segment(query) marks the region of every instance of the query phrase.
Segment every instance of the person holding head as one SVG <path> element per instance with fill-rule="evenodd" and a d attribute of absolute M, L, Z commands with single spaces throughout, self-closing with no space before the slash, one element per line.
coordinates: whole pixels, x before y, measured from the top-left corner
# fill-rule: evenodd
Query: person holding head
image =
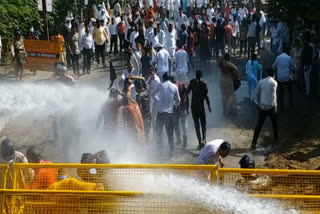
<path fill-rule="evenodd" d="M 169 66 L 171 62 L 171 58 L 169 52 L 165 49 L 164 49 L 160 43 L 156 43 L 154 46 L 155 49 L 157 53 L 155 59 L 154 63 L 156 64 L 157 71 L 157 75 L 159 76 L 162 81 L 163 79 L 163 74 L 169 72 Z"/>
<path fill-rule="evenodd" d="M 210 102 L 208 95 L 208 89 L 207 85 L 202 79 L 202 71 L 197 69 L 196 74 L 196 78 L 191 80 L 187 89 L 187 91 L 188 95 L 192 90 L 192 98 L 191 107 L 192 115 L 196 131 L 198 142 L 199 143 L 198 148 L 200 151 L 206 142 L 207 125 L 206 124 L 206 112 L 205 114 L 204 100 L 207 103 L 209 112 L 211 113 L 211 109 Z M 201 136 L 200 127 L 200 123 L 201 125 L 202 130 L 202 134 Z"/>
<path fill-rule="evenodd" d="M 28 189 L 46 189 L 52 184 L 57 181 L 58 174 L 57 169 L 53 168 L 37 168 L 35 171 L 35 176 L 34 174 L 33 180 L 30 185 L 26 184 L 25 183 L 25 188 Z M 40 149 L 35 146 L 32 146 L 27 149 L 26 155 L 29 162 L 29 163 L 33 163 L 48 164 L 52 163 L 51 161 L 43 160 Z"/>
<path fill-rule="evenodd" d="M 180 98 L 178 89 L 176 85 L 170 82 L 169 74 L 166 71 L 163 75 L 163 82 L 157 85 L 157 87 L 152 91 L 152 95 L 159 94 L 159 105 L 156 124 L 157 136 L 157 142 L 159 146 L 162 146 L 162 141 L 163 127 L 165 125 L 168 138 L 168 142 L 170 147 L 169 153 L 169 157 L 172 158 L 174 153 L 173 131 L 174 127 L 173 124 L 174 116 L 173 111 L 174 105 L 180 105 Z"/>
<path fill-rule="evenodd" d="M 224 167 L 225 165 L 222 160 L 224 158 L 228 156 L 231 149 L 231 147 L 230 143 L 222 139 L 215 139 L 217 140 L 213 140 L 207 143 L 206 144 L 201 150 L 198 161 L 198 164 L 204 165 L 205 164 L 217 164 L 218 161 L 220 165 L 220 167 Z"/>
<path fill-rule="evenodd" d="M 14 38 L 11 44 L 11 52 L 14 64 L 14 67 L 16 76 L 16 80 L 22 80 L 23 72 L 24 68 L 24 64 L 27 63 L 27 54 L 24 45 L 24 43 L 21 31 L 18 27 L 14 31 Z"/>
<path fill-rule="evenodd" d="M 279 138 L 279 127 L 278 123 L 277 104 L 277 89 L 278 83 L 274 80 L 274 76 L 275 72 L 271 67 L 267 71 L 268 76 L 260 81 L 256 89 L 255 94 L 254 103 L 258 106 L 259 110 L 259 116 L 257 124 L 254 133 L 253 139 L 251 145 L 251 149 L 255 150 L 259 135 L 262 127 L 266 118 L 266 117 L 270 117 L 272 123 L 275 143 Z"/>
<path fill-rule="evenodd" d="M 220 84 L 220 88 L 222 100 L 223 110 L 224 115 L 228 116 L 237 114 L 237 108 L 235 92 L 234 85 L 234 81 L 238 80 L 238 75 L 237 68 L 230 60 L 230 56 L 227 52 L 219 63 L 219 66 L 221 71 Z"/>
<path fill-rule="evenodd" d="M 257 60 L 257 55 L 255 54 L 253 54 L 250 61 L 249 59 L 246 65 L 246 72 L 248 85 L 249 93 L 249 98 L 253 103 L 254 96 L 254 92 L 256 87 L 258 83 L 258 80 L 262 78 L 262 66 Z M 260 78 L 258 78 L 258 73 L 260 73 Z"/>
<path fill-rule="evenodd" d="M 80 42 L 80 46 L 83 47 L 83 76 L 85 73 L 90 74 L 91 64 L 91 56 L 93 52 L 94 43 L 93 40 L 92 36 L 90 33 L 90 29 L 88 25 L 85 29 L 85 33 L 81 38 Z"/>

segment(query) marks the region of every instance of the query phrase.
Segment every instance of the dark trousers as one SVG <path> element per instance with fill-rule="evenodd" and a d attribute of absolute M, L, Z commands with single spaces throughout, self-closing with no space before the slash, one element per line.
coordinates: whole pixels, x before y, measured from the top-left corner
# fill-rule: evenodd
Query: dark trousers
<path fill-rule="evenodd" d="M 289 81 L 283 82 L 278 82 L 278 86 L 279 94 L 278 98 L 280 106 L 280 109 L 283 110 L 284 110 L 284 88 L 285 86 L 288 90 L 289 96 L 289 101 L 291 106 L 293 106 L 293 97 L 292 86 L 292 82 L 290 79 Z"/>
<path fill-rule="evenodd" d="M 242 55 L 243 51 L 244 48 L 244 55 L 248 54 L 247 53 L 247 42 L 248 44 L 247 40 L 240 40 L 240 55 Z"/>
<path fill-rule="evenodd" d="M 79 63 L 80 54 L 73 54 L 72 57 L 72 62 L 73 72 L 74 74 L 78 74 L 79 76 L 80 72 L 80 68 Z"/>
<path fill-rule="evenodd" d="M 192 109 L 192 115 L 196 131 L 197 138 L 198 138 L 199 145 L 201 145 L 201 141 L 206 141 L 206 131 L 207 133 L 206 117 L 205 110 Z M 201 123 L 202 133 L 202 137 L 201 139 L 200 125 Z"/>
<path fill-rule="evenodd" d="M 99 65 L 100 62 L 100 55 L 102 59 L 102 64 L 105 65 L 105 43 L 102 45 L 96 45 L 95 52 L 96 50 L 96 60 Z"/>
<path fill-rule="evenodd" d="M 120 52 L 121 54 L 123 49 L 124 51 L 124 42 L 125 34 L 119 34 L 121 33 L 118 34 L 119 38 L 120 48 Z"/>
<path fill-rule="evenodd" d="M 130 44 L 130 42 L 126 40 L 124 40 L 124 51 L 127 52 Z"/>
<path fill-rule="evenodd" d="M 271 120 L 273 128 L 274 135 L 274 139 L 277 140 L 279 137 L 279 132 L 278 119 L 276 107 L 269 110 L 262 110 L 260 107 L 259 109 L 259 117 L 258 122 L 255 129 L 252 144 L 255 145 L 257 144 L 257 141 L 261 130 L 267 116 L 269 116 Z"/>
<path fill-rule="evenodd" d="M 110 50 L 110 55 L 112 51 L 112 49 L 114 46 L 114 54 L 118 53 L 117 42 L 117 35 L 111 35 L 111 39 Z"/>
<path fill-rule="evenodd" d="M 71 61 L 72 57 L 71 56 L 70 51 L 66 50 L 66 55 L 67 67 L 70 68 L 71 66 Z"/>
<path fill-rule="evenodd" d="M 92 49 L 89 49 L 83 48 L 83 57 L 84 55 L 83 62 L 83 74 L 87 73 L 85 72 L 89 73 L 90 72 L 91 64 L 91 59 Z"/>
<path fill-rule="evenodd" d="M 157 136 L 157 142 L 160 146 L 162 144 L 163 132 L 163 126 L 165 126 L 168 138 L 168 142 L 170 147 L 170 151 L 172 152 L 174 148 L 173 139 L 174 120 L 174 115 L 173 113 L 169 113 L 163 112 L 165 113 L 158 113 L 157 116 L 156 124 Z"/>
<path fill-rule="evenodd" d="M 256 38 L 254 37 L 248 37 L 248 58 L 252 57 L 250 56 L 253 55 L 255 52 L 255 48 Z"/>
<path fill-rule="evenodd" d="M 218 59 L 220 50 L 222 54 L 222 58 L 224 56 L 225 52 L 225 45 L 223 41 L 217 41 L 216 39 L 216 56 Z"/>

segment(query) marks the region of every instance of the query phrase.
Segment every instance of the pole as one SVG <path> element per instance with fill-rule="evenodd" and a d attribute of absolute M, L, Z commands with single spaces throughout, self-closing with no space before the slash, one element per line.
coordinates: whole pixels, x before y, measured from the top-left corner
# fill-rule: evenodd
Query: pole
<path fill-rule="evenodd" d="M 44 28 L 46 39 L 48 42 L 49 40 L 49 35 L 48 22 L 47 11 L 46 4 L 46 0 L 42 0 L 43 12 Z"/>

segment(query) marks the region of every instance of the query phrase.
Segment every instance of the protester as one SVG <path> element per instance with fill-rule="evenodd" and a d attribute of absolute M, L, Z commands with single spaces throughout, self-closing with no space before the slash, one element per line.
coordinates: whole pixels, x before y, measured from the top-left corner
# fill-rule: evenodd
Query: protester
<path fill-rule="evenodd" d="M 80 44 L 80 45 L 83 49 L 83 76 L 85 73 L 90 74 L 91 66 L 91 59 L 93 51 L 93 46 L 94 44 L 92 36 L 90 33 L 90 30 L 88 25 L 85 29 L 85 34 L 81 37 Z"/>
<path fill-rule="evenodd" d="M 174 126 L 173 125 L 174 116 L 173 111 L 174 104 L 179 105 L 180 103 L 180 99 L 179 92 L 177 86 L 170 82 L 169 74 L 166 71 L 163 75 L 163 81 L 162 83 L 157 85 L 157 86 L 152 92 L 153 96 L 159 93 L 159 105 L 156 124 L 157 134 L 157 144 L 162 147 L 162 139 L 163 125 L 164 127 L 165 125 L 168 138 L 169 147 L 170 147 L 169 153 L 169 157 L 172 158 L 174 154 L 173 130 Z"/>
<path fill-rule="evenodd" d="M 279 89 L 280 93 L 279 95 L 280 105 L 280 109 L 284 111 L 284 95 L 283 90 L 285 86 L 288 89 L 289 93 L 289 101 L 292 108 L 293 104 L 293 97 L 291 75 L 293 70 L 297 69 L 296 68 L 295 64 L 293 62 L 291 57 L 287 55 L 286 51 L 288 50 L 284 49 L 283 48 L 283 53 L 277 57 L 275 61 L 272 66 L 277 72 L 277 78 L 276 78 L 279 85 Z"/>
<path fill-rule="evenodd" d="M 174 65 L 175 69 L 176 77 L 180 82 L 187 82 L 187 78 L 188 68 L 189 58 L 187 52 L 184 50 L 183 50 L 181 45 L 179 45 L 178 50 L 175 55 L 173 61 L 174 61 Z"/>
<path fill-rule="evenodd" d="M 24 68 L 24 64 L 27 63 L 27 54 L 24 46 L 24 42 L 21 31 L 18 27 L 14 31 L 14 38 L 11 44 L 11 53 L 13 58 L 15 74 L 16 76 L 16 80 L 22 80 L 23 72 Z"/>
<path fill-rule="evenodd" d="M 225 47 L 226 33 L 225 29 L 222 25 L 222 19 L 218 19 L 217 24 L 217 26 L 215 30 L 216 40 L 216 56 L 218 60 L 220 50 L 223 56 L 225 53 Z"/>
<path fill-rule="evenodd" d="M 33 180 L 30 185 L 26 184 L 25 183 L 25 188 L 28 189 L 38 189 L 43 190 L 41 189 L 46 189 L 52 184 L 57 181 L 57 179 L 58 173 L 56 168 L 37 168 L 35 171 L 35 176 L 34 174 Z M 40 149 L 34 146 L 30 146 L 32 147 L 29 147 L 26 153 L 27 158 L 30 164 L 31 163 L 49 164 L 53 162 L 47 160 L 43 160 Z"/>
<path fill-rule="evenodd" d="M 201 31 L 199 36 L 200 40 L 200 49 L 199 56 L 202 63 L 206 63 L 210 58 L 210 44 L 209 42 L 210 30 L 207 25 L 206 22 L 203 22 L 201 26 Z"/>
<path fill-rule="evenodd" d="M 259 79 L 262 79 L 262 66 L 257 60 L 257 55 L 255 54 L 253 54 L 250 61 L 249 59 L 246 65 L 246 72 L 248 85 L 249 93 L 249 98 L 251 102 L 253 102 L 254 96 L 254 92 L 257 85 Z M 258 74 L 260 73 L 260 78 L 258 78 Z"/>
<path fill-rule="evenodd" d="M 251 21 L 249 24 L 248 33 L 248 58 L 250 58 L 255 52 L 255 46 L 257 33 L 256 35 L 257 28 L 256 15 L 257 14 L 253 14 Z"/>
<path fill-rule="evenodd" d="M 248 27 L 247 23 L 245 19 L 243 19 L 240 26 L 240 39 L 239 37 L 240 41 L 240 58 L 242 55 L 244 49 L 244 56 L 248 55 L 247 54 L 248 41 L 247 37 L 248 33 Z"/>
<path fill-rule="evenodd" d="M 203 164 L 201 165 L 208 164 L 216 164 L 218 161 L 220 165 L 220 167 L 224 167 L 225 165 L 222 160 L 224 158 L 228 156 L 231 149 L 231 145 L 226 141 L 222 139 L 216 139 L 218 140 L 213 140 L 207 143 L 201 150 L 198 161 L 198 164 Z"/>
<path fill-rule="evenodd" d="M 163 80 L 163 74 L 169 72 L 169 64 L 171 64 L 171 60 L 169 52 L 165 49 L 163 48 L 161 44 L 157 43 L 155 45 L 155 49 L 157 52 L 154 62 L 156 66 L 157 70 L 157 75 L 161 78 L 159 79 Z"/>
<path fill-rule="evenodd" d="M 96 56 L 96 60 L 99 65 L 100 61 L 100 57 L 101 55 L 103 67 L 106 67 L 105 62 L 105 50 L 106 44 L 108 41 L 108 35 L 105 30 L 104 26 L 101 26 L 99 21 L 96 22 L 96 26 L 94 29 L 93 33 L 93 37 L 96 47 L 95 46 Z"/>
<path fill-rule="evenodd" d="M 180 6 L 179 11 L 179 15 L 175 17 L 174 23 L 175 21 L 176 25 L 176 29 L 178 30 L 178 37 L 180 37 L 181 32 L 182 34 L 182 30 L 181 26 L 184 25 L 186 27 L 188 27 L 189 23 L 187 16 L 183 13 L 183 10 Z"/>
<path fill-rule="evenodd" d="M 229 24 L 229 20 L 225 20 L 225 26 L 224 26 L 226 34 L 226 45 L 228 49 L 228 53 L 231 57 L 232 55 L 232 43 L 233 29 L 231 25 Z"/>
<path fill-rule="evenodd" d="M 149 142 L 149 136 L 151 128 L 151 124 L 152 120 L 151 115 L 151 94 L 149 89 L 145 81 L 146 80 L 135 80 L 134 83 L 135 88 L 137 93 L 136 96 L 136 101 L 138 104 L 139 105 L 143 120 L 145 133 L 145 137 L 147 142 Z"/>
<path fill-rule="evenodd" d="M 119 23 L 117 24 L 117 28 L 119 40 L 120 47 L 119 51 L 121 55 L 122 51 L 124 51 L 124 47 L 125 35 L 125 26 L 124 17 L 125 16 L 121 15 L 121 19 Z"/>
<path fill-rule="evenodd" d="M 201 148 L 205 145 L 206 141 L 207 127 L 206 121 L 206 117 L 204 105 L 204 100 L 207 103 L 209 112 L 211 113 L 211 109 L 210 102 L 208 95 L 208 90 L 207 85 L 202 79 L 202 73 L 204 73 L 200 70 L 196 70 L 196 78 L 190 81 L 187 91 L 188 95 L 192 90 L 192 95 L 191 110 L 195 128 L 198 141 L 198 149 L 201 150 Z M 202 135 L 201 134 L 200 129 L 200 125 L 201 123 Z"/>
<path fill-rule="evenodd" d="M 224 115 L 229 116 L 237 114 L 237 107 L 234 86 L 234 81 L 238 80 L 238 75 L 237 68 L 230 60 L 230 56 L 226 52 L 223 59 L 219 62 L 219 66 L 221 71 L 220 84 L 221 95 L 222 99 L 223 111 Z"/>
<path fill-rule="evenodd" d="M 177 81 L 177 80 L 176 76 L 172 75 L 171 78 L 171 82 L 175 84 L 178 87 L 180 99 L 180 105 L 175 105 L 174 110 L 174 129 L 176 136 L 177 142 L 176 140 L 176 145 L 182 145 L 184 149 L 187 145 L 188 136 L 187 131 L 188 123 L 188 119 L 187 119 L 189 112 L 188 110 L 189 106 L 189 100 L 188 96 L 186 83 Z M 182 133 L 183 136 L 181 141 L 180 123 L 181 121 Z"/>
<path fill-rule="evenodd" d="M 15 147 L 13 143 L 10 139 L 7 138 L 3 140 L 2 139 L 0 147 L 1 155 L 0 163 L 5 164 L 10 164 L 10 165 L 14 163 L 28 163 L 28 161 L 26 157 L 23 153 L 20 152 L 15 150 Z"/>
<path fill-rule="evenodd" d="M 111 24 L 109 26 L 109 30 L 111 37 L 110 49 L 109 54 L 113 53 L 112 52 L 112 48 L 114 48 L 114 54 L 115 56 L 118 52 L 118 39 L 117 41 L 118 35 L 117 24 L 115 20 L 115 18 L 111 18 Z"/>
<path fill-rule="evenodd" d="M 255 150 L 259 135 L 262 127 L 267 116 L 270 117 L 272 123 L 275 142 L 278 140 L 279 136 L 278 116 L 277 113 L 277 89 L 278 83 L 274 80 L 274 76 L 275 72 L 273 69 L 268 69 L 267 74 L 268 76 L 260 81 L 256 89 L 255 94 L 254 103 L 258 106 L 259 110 L 259 117 L 258 122 L 255 129 L 253 138 L 251 146 L 251 149 Z"/>
<path fill-rule="evenodd" d="M 231 22 L 232 30 L 232 40 L 233 56 L 235 56 L 236 55 L 236 51 L 238 36 L 240 30 L 239 28 L 239 24 L 237 20 L 237 16 L 235 14 L 233 17 L 233 21 Z"/>

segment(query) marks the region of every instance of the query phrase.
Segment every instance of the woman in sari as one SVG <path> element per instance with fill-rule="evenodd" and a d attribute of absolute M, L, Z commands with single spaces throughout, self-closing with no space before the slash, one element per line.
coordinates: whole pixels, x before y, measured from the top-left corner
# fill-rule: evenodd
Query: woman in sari
<path fill-rule="evenodd" d="M 248 85 L 249 95 L 251 102 L 253 102 L 255 88 L 257 87 L 258 81 L 258 72 L 260 72 L 260 80 L 262 76 L 262 66 L 257 60 L 257 55 L 255 54 L 254 53 L 251 57 L 250 61 L 249 59 L 246 65 L 246 72 Z"/>
<path fill-rule="evenodd" d="M 238 75 L 236 66 L 230 61 L 230 56 L 227 52 L 219 63 L 219 66 L 221 71 L 220 84 L 221 95 L 222 97 L 223 111 L 224 115 L 228 116 L 237 114 L 237 110 L 236 99 L 234 91 L 233 81 L 238 80 Z"/>

